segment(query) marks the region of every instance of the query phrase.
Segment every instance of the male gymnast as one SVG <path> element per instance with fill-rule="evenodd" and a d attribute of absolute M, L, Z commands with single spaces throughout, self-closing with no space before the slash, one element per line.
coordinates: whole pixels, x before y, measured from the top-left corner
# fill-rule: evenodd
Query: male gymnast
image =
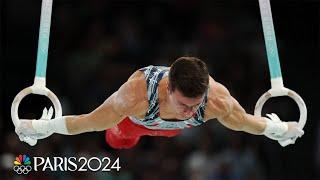
<path fill-rule="evenodd" d="M 226 127 L 236 131 L 242 131 L 256 135 L 264 135 L 272 139 L 280 142 L 291 138 L 295 140 L 304 134 L 303 130 L 299 128 L 297 122 L 282 122 L 276 114 L 267 114 L 267 117 L 257 117 L 247 113 L 223 85 L 215 81 L 209 74 L 206 64 L 200 59 L 193 57 L 180 57 L 170 67 L 156 66 L 151 66 L 145 67 L 134 72 L 128 80 L 101 105 L 91 113 L 80 115 L 64 116 L 59 118 L 51 119 L 53 108 L 50 108 L 49 112 L 44 111 L 44 116 L 38 120 L 21 120 L 15 130 L 21 140 L 25 137 L 29 137 L 36 140 L 45 138 L 54 133 L 69 135 L 74 135 L 87 132 L 106 130 L 106 142 L 112 147 L 118 149 L 127 149 L 135 146 L 138 142 L 141 136 L 158 136 L 171 137 L 179 135 L 183 129 L 201 125 L 212 119 L 216 119 Z"/>

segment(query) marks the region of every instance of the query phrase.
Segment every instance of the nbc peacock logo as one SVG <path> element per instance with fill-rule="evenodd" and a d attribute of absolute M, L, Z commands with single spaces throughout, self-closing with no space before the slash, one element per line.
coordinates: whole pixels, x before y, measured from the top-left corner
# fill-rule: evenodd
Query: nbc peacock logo
<path fill-rule="evenodd" d="M 30 158 L 29 156 L 28 158 L 28 156 L 24 154 L 25 155 L 21 155 L 17 156 L 14 162 L 13 170 L 18 174 L 28 174 L 32 169 Z"/>

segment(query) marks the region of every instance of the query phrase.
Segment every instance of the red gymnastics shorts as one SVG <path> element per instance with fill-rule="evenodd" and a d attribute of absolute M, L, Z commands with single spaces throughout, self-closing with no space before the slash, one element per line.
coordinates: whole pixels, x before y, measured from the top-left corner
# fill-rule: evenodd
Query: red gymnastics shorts
<path fill-rule="evenodd" d="M 127 117 L 114 127 L 106 130 L 106 134 L 105 135 L 106 141 L 112 148 L 119 149 L 126 149 L 131 148 L 137 144 L 141 136 L 155 136 L 172 137 L 177 136 L 181 131 L 180 129 L 176 130 L 155 130 L 149 129 L 141 125 L 136 124 L 129 119 L 129 117 Z"/>

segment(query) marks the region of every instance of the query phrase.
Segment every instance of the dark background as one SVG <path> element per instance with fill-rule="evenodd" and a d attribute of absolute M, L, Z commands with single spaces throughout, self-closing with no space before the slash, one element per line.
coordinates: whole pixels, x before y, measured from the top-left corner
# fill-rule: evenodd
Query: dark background
<path fill-rule="evenodd" d="M 186 130 L 177 138 L 143 137 L 135 148 L 128 150 L 113 150 L 105 143 L 104 132 L 88 133 L 75 136 L 54 135 L 44 140 L 39 141 L 37 146 L 31 147 L 21 142 L 15 134 L 10 115 L 11 104 L 16 94 L 25 87 L 32 85 L 35 71 L 41 4 L 41 0 L 1 0 L 0 5 L 0 47 L 1 52 L 0 77 L 0 132 L 1 138 L 0 155 L 1 179 L 13 179 L 12 158 L 19 154 L 49 157 L 55 156 L 120 157 L 121 171 L 108 173 L 87 173 L 55 172 L 31 173 L 26 177 L 31 178 L 40 177 L 50 179 L 231 179 L 320 179 L 320 129 L 318 104 L 319 100 L 319 78 L 320 2 L 316 0 L 271 0 L 274 23 L 278 45 L 283 77 L 285 86 L 295 91 L 303 97 L 308 108 L 308 119 L 304 130 L 306 134 L 293 145 L 283 148 L 278 143 L 263 136 L 255 136 L 226 129 L 214 120 L 210 121 L 203 126 Z M 197 56 L 206 62 L 213 78 L 226 86 L 248 113 L 253 113 L 255 103 L 262 94 L 270 88 L 270 82 L 258 3 L 258 0 L 216 0 L 210 1 L 182 0 L 135 1 L 79 0 L 54 0 L 52 19 L 47 76 L 47 87 L 57 95 L 62 103 L 64 115 L 88 113 L 98 106 L 119 87 L 137 69 L 151 64 L 168 66 L 177 58 L 184 55 Z M 275 112 L 285 121 L 297 120 L 299 114 L 294 102 L 286 97 L 268 101 L 264 112 Z M 25 118 L 39 118 L 44 107 L 49 107 L 50 103 L 46 98 L 30 94 L 23 100 L 19 109 L 19 116 Z"/>

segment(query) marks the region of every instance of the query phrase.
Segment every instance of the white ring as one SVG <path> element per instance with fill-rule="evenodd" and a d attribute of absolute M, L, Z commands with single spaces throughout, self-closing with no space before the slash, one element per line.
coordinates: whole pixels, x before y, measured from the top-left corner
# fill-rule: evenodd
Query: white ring
<path fill-rule="evenodd" d="M 55 112 L 55 118 L 63 117 L 62 116 L 62 110 L 60 101 L 54 93 L 44 86 L 41 87 L 33 85 L 33 86 L 28 87 L 19 92 L 14 99 L 11 108 L 11 116 L 13 123 L 15 126 L 16 128 L 19 124 L 19 120 L 20 120 L 18 113 L 18 110 L 20 102 L 21 102 L 24 97 L 30 94 L 33 94 L 44 95 L 50 99 L 54 106 Z M 29 137 L 25 137 L 24 140 L 26 142 L 32 146 L 36 144 L 36 140 Z"/>
<path fill-rule="evenodd" d="M 261 113 L 263 106 L 268 99 L 272 97 L 284 96 L 288 96 L 294 100 L 297 104 L 299 108 L 300 112 L 300 115 L 298 124 L 301 129 L 303 129 L 305 125 L 307 118 L 307 109 L 305 103 L 301 97 L 295 92 L 289 89 L 282 87 L 284 88 L 278 89 L 271 89 L 262 95 L 257 102 L 255 107 L 254 114 L 256 116 L 261 117 Z"/>

